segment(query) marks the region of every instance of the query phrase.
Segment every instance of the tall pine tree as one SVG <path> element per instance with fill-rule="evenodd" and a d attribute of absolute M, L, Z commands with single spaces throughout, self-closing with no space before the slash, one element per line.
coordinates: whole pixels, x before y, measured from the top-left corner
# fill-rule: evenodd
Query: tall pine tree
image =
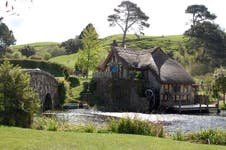
<path fill-rule="evenodd" d="M 78 56 L 78 60 L 76 64 L 76 66 L 79 66 L 82 71 L 86 76 L 88 79 L 88 75 L 89 71 L 94 70 L 97 65 L 98 61 L 98 54 L 101 49 L 103 49 L 102 44 L 101 46 L 100 42 L 98 38 L 98 35 L 94 26 L 91 23 L 86 26 L 86 27 L 82 32 L 80 35 L 81 40 L 82 44 L 82 49 L 79 51 Z"/>

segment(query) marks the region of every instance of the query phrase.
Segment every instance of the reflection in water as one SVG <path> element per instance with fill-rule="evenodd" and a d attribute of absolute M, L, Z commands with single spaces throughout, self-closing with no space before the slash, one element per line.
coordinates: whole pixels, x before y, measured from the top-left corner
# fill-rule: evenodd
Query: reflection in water
<path fill-rule="evenodd" d="M 114 117 L 135 118 L 147 121 L 156 122 L 161 122 L 164 124 L 164 128 L 167 133 L 172 133 L 177 131 L 180 130 L 183 132 L 191 132 L 200 131 L 200 129 L 204 129 L 213 128 L 222 129 L 226 130 L 226 117 L 221 116 L 209 115 L 191 115 L 169 114 L 152 114 L 134 113 L 130 113 L 108 112 L 104 112 L 88 110 L 80 109 L 74 109 L 76 110 L 71 110 L 66 112 L 60 113 L 56 113 L 56 116 L 58 120 L 62 120 L 77 124 L 92 123 L 96 124 L 97 125 L 105 125 L 106 121 L 109 116 Z M 222 115 L 226 115 L 226 112 L 222 112 Z"/>

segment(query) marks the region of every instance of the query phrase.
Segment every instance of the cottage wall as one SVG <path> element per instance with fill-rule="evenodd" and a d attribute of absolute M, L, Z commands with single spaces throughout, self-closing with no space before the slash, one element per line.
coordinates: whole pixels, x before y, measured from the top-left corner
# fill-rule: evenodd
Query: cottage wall
<path fill-rule="evenodd" d="M 96 79 L 96 86 L 95 95 L 101 98 L 103 102 L 103 104 L 107 110 L 118 111 L 124 111 L 143 112 L 148 112 L 149 108 L 149 103 L 146 98 L 141 95 L 144 93 L 142 87 L 144 84 L 137 80 L 114 79 L 105 78 L 101 78 L 103 79 Z"/>
<path fill-rule="evenodd" d="M 147 72 L 148 76 L 147 80 L 148 78 L 148 83 L 147 87 L 153 89 L 155 89 L 159 90 L 161 88 L 161 84 L 159 83 L 159 79 L 157 79 L 157 77 L 152 73 L 153 72 L 149 70 Z"/>

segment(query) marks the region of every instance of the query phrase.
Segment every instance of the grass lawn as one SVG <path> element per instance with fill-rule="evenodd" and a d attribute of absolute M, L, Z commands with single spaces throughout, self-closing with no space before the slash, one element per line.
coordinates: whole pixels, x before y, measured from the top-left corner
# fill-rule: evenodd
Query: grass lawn
<path fill-rule="evenodd" d="M 56 57 L 49 59 L 50 62 L 54 62 L 60 64 L 62 64 L 68 67 L 73 69 L 75 65 L 75 63 L 77 60 L 77 54 L 72 54 L 68 55 L 64 55 Z"/>
<path fill-rule="evenodd" d="M 54 150 L 87 150 L 225 150 L 226 148 L 225 146 L 195 144 L 184 142 L 175 141 L 168 139 L 157 138 L 148 136 L 133 135 L 119 134 L 83 133 L 61 132 L 40 131 L 28 129 L 24 129 L 11 127 L 0 126 L 0 149 L 3 150 Z"/>

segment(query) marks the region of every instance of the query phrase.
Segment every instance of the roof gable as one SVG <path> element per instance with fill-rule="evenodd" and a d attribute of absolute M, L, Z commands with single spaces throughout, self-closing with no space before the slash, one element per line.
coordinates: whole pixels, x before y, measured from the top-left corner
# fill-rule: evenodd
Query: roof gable
<path fill-rule="evenodd" d="M 171 58 L 158 47 L 152 48 L 153 49 L 140 50 L 126 49 L 118 47 L 112 47 L 112 49 L 105 60 L 97 67 L 99 70 L 104 71 L 107 67 L 107 65 L 112 58 L 114 56 L 118 58 L 118 59 L 122 64 L 124 66 L 130 69 L 143 70 L 147 70 L 149 69 L 159 78 L 160 82 L 165 83 L 176 83 L 193 84 L 194 82 L 192 78 L 191 77 L 179 63 Z"/>

